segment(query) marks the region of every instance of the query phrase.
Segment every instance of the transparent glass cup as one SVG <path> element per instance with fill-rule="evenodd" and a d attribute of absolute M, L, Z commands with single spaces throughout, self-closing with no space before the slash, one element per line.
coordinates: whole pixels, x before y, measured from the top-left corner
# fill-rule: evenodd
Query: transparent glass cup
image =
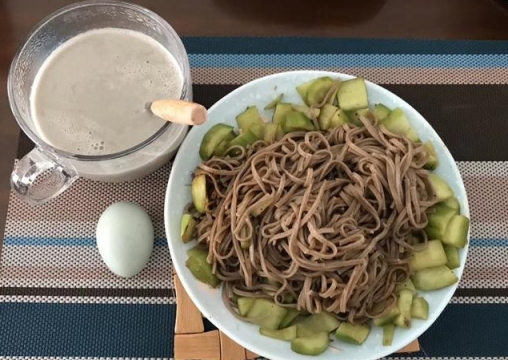
<path fill-rule="evenodd" d="M 123 2 L 107 0 L 79 2 L 63 8 L 48 16 L 35 27 L 13 59 L 8 78 L 8 94 L 12 112 L 20 127 L 35 144 L 35 148 L 17 163 L 11 175 L 11 187 L 18 196 L 30 203 L 43 203 L 61 194 L 79 177 L 108 182 L 120 182 L 133 180 L 149 174 L 168 162 L 175 154 L 187 132 L 188 126 L 166 122 L 158 131 L 142 142 L 122 152 L 96 156 L 75 154 L 58 149 L 46 142 L 40 135 L 32 117 L 30 98 L 31 89 L 37 72 L 49 54 L 64 42 L 85 31 L 102 28 L 120 28 L 138 31 L 151 37 L 160 43 L 172 54 L 179 66 L 183 77 L 183 85 L 180 100 L 192 100 L 192 85 L 187 53 L 178 35 L 166 21 L 151 11 L 137 5 Z"/>

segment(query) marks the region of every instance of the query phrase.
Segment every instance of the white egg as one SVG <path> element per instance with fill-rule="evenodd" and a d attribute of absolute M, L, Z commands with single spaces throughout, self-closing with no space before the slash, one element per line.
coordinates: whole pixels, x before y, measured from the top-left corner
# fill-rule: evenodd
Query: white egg
<path fill-rule="evenodd" d="M 117 275 L 126 278 L 131 277 L 139 273 L 145 266 L 148 262 L 153 248 L 154 236 L 154 232 L 152 223 L 146 211 L 140 206 L 134 203 L 126 202 L 118 202 L 111 205 L 102 213 L 97 224 L 96 235 L 98 250 L 104 262 L 111 271 Z"/>

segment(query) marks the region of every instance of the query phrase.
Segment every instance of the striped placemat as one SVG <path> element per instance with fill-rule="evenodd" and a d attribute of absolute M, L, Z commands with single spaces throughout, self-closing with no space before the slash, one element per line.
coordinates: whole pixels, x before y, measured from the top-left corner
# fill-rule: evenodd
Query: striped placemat
<path fill-rule="evenodd" d="M 195 101 L 209 106 L 239 85 L 263 75 L 291 69 L 323 69 L 363 76 L 386 87 L 412 104 L 435 128 L 449 147 L 458 164 L 466 185 L 472 214 L 471 246 L 464 276 L 454 297 L 439 319 L 420 339 L 421 352 L 409 355 L 399 354 L 390 357 L 397 359 L 487 359 L 491 360 L 508 359 L 508 344 L 505 331 L 508 321 L 508 41 L 440 41 L 297 38 L 185 38 L 184 42 L 189 53 L 193 76 Z M 0 359 L 37 358 L 172 358 L 175 314 L 175 301 L 171 276 L 171 260 L 166 243 L 163 221 L 164 194 L 171 166 L 169 164 L 147 177 L 130 183 L 108 184 L 81 179 L 55 201 L 42 206 L 28 206 L 12 196 L 10 200 L 0 265 Z M 151 260 L 142 273 L 131 279 L 118 278 L 109 272 L 102 262 L 95 246 L 95 225 L 102 211 L 110 204 L 122 200 L 137 202 L 147 210 L 155 226 L 156 241 Z M 31 148 L 31 143 L 22 135 L 18 153 L 19 158 Z"/>

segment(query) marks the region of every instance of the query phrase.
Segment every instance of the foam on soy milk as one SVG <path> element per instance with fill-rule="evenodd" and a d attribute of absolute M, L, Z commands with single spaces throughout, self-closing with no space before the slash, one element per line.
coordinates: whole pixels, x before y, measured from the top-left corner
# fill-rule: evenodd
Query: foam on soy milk
<path fill-rule="evenodd" d="M 55 148 L 83 155 L 100 155 L 114 153 L 125 150 L 141 143 L 159 130 L 165 121 L 158 118 L 146 109 L 148 103 L 160 98 L 180 98 L 183 85 L 183 76 L 175 59 L 160 43 L 146 35 L 132 30 L 111 28 L 104 28 L 87 31 L 65 42 L 49 55 L 36 75 L 30 98 L 32 117 L 40 136 Z"/>

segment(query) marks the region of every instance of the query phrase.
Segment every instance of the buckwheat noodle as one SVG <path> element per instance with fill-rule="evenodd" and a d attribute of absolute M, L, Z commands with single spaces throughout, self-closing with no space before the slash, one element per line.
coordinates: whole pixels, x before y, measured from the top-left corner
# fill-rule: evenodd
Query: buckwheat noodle
<path fill-rule="evenodd" d="M 409 264 L 413 250 L 427 241 L 423 229 L 427 224 L 426 209 L 435 204 L 435 195 L 427 178 L 428 171 L 423 168 L 427 158 L 424 147 L 377 125 L 375 119 L 362 118 L 363 127 L 347 125 L 325 132 L 316 131 L 291 133 L 270 145 L 260 140 L 247 150 L 238 147 L 239 155 L 225 158 L 214 157 L 198 166 L 194 175 L 206 174 L 209 198 L 207 213 L 199 215 L 197 229 L 198 243 L 208 249 L 208 261 L 217 277 L 223 281 L 223 294 L 228 307 L 235 307 L 237 296 L 273 299 L 277 304 L 310 313 L 326 311 L 352 323 L 361 323 L 385 314 L 396 300 L 396 287 L 409 277 Z"/>

